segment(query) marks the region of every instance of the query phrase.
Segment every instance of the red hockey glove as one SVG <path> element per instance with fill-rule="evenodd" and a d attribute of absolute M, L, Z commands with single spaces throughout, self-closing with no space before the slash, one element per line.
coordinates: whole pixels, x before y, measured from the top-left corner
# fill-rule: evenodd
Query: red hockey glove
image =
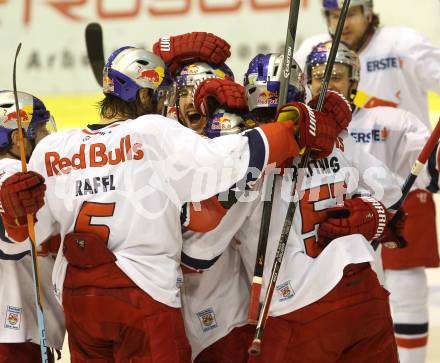
<path fill-rule="evenodd" d="M 44 204 L 44 198 L 46 187 L 44 177 L 35 172 L 29 171 L 31 172 L 19 172 L 7 178 L 1 186 L 0 193 L 0 198 L 3 209 L 6 215 L 16 219 L 20 222 L 25 220 L 27 214 L 35 214 Z"/>
<path fill-rule="evenodd" d="M 247 101 L 245 94 L 245 90 L 243 86 L 227 79 L 209 78 L 195 85 L 194 90 L 193 97 L 195 109 L 204 116 L 211 116 L 212 112 L 220 107 L 225 109 L 227 111 L 248 111 Z"/>
<path fill-rule="evenodd" d="M 321 223 L 318 229 L 318 233 L 320 244 L 324 244 L 336 238 L 352 234 L 361 234 L 369 241 L 380 238 L 384 231 L 389 218 L 389 215 L 382 203 L 371 197 L 359 197 L 343 201 L 345 206 L 331 208 L 327 209 L 327 215 L 330 217 L 325 221 Z M 340 213 L 345 214 L 342 217 Z"/>
<path fill-rule="evenodd" d="M 404 230 L 407 214 L 404 210 L 401 209 L 395 214 L 387 225 L 385 230 L 381 237 L 378 240 L 384 247 L 393 249 L 394 248 L 403 248 L 407 247 L 408 243 L 404 237 Z"/>
<path fill-rule="evenodd" d="M 322 110 L 325 113 L 335 120 L 338 128 L 338 134 L 343 130 L 347 128 L 352 118 L 352 111 L 349 103 L 344 96 L 337 92 L 333 91 L 327 91 Z M 308 104 L 312 108 L 316 109 L 317 104 L 319 96 L 315 96 Z"/>
<path fill-rule="evenodd" d="M 275 120 L 283 122 L 288 120 L 292 120 L 296 123 L 297 138 L 298 144 L 301 148 L 305 147 L 311 150 L 311 158 L 320 159 L 329 156 L 334 148 L 334 144 L 338 134 L 336 122 L 332 118 L 325 114 L 314 110 L 305 104 L 298 102 L 294 102 L 282 106 L 277 115 Z"/>
<path fill-rule="evenodd" d="M 221 38 L 211 33 L 201 32 L 193 32 L 166 38 L 162 38 L 153 45 L 153 52 L 162 58 L 173 76 L 179 68 L 185 65 L 200 61 L 218 65 L 224 62 L 231 54 L 229 44 Z"/>

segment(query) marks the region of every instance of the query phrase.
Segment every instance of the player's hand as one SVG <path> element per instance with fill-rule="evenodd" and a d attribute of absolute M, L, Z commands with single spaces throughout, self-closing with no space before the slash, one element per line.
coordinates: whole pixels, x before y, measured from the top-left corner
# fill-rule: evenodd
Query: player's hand
<path fill-rule="evenodd" d="M 349 103 L 343 95 L 337 92 L 333 91 L 328 91 L 325 97 L 323 107 L 321 111 L 327 114 L 335 121 L 338 128 L 338 134 L 343 130 L 347 128 L 352 118 L 352 111 Z M 316 109 L 319 97 L 315 96 L 308 104 L 312 108 Z"/>
<path fill-rule="evenodd" d="M 46 187 L 44 177 L 37 173 L 32 171 L 27 172 L 19 172 L 7 178 L 0 187 L 0 198 L 3 210 L 6 215 L 19 221 L 26 220 L 26 215 L 29 214 L 34 215 L 44 204 L 44 198 Z"/>
<path fill-rule="evenodd" d="M 382 236 L 378 240 L 384 247 L 389 248 L 403 248 L 407 247 L 408 243 L 403 235 L 407 214 L 403 209 L 399 209 L 395 215 L 391 217 L 391 219 L 387 225 L 385 230 Z"/>
<path fill-rule="evenodd" d="M 206 117 L 211 116 L 217 108 L 222 108 L 229 112 L 247 112 L 248 110 L 247 102 L 245 94 L 245 90 L 243 86 L 227 79 L 213 78 L 209 78 L 195 84 L 193 94 L 193 100 L 196 111 Z"/>
<path fill-rule="evenodd" d="M 328 219 L 321 223 L 318 229 L 318 237 L 320 244 L 324 244 L 336 238 L 352 234 L 361 234 L 369 241 L 380 238 L 384 233 L 386 224 L 389 220 L 389 214 L 382 203 L 371 197 L 356 197 L 356 198 L 345 200 L 343 206 L 339 206 L 327 209 L 327 213 Z"/>
<path fill-rule="evenodd" d="M 279 122 L 293 120 L 295 124 L 295 131 L 298 144 L 301 148 L 305 147 L 310 150 L 312 158 L 319 159 L 329 156 L 333 150 L 335 141 L 339 133 L 337 130 L 337 123 L 329 115 L 317 111 L 302 103 L 298 102 L 294 102 L 282 106 L 275 119 Z"/>
<path fill-rule="evenodd" d="M 230 49 L 230 45 L 223 39 L 211 33 L 201 32 L 193 32 L 166 38 L 162 38 L 153 45 L 153 52 L 162 58 L 173 76 L 179 68 L 185 65 L 200 61 L 218 65 L 226 61 L 231 54 Z"/>

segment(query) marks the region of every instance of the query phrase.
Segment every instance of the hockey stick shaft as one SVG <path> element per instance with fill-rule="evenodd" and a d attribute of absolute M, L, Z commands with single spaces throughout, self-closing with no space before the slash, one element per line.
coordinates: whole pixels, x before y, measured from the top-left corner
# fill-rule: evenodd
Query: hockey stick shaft
<path fill-rule="evenodd" d="M 269 284 L 257 324 L 255 337 L 249 349 L 250 355 L 258 355 L 261 350 L 261 345 L 265 324 L 268 316 L 269 310 L 285 250 L 296 209 L 295 196 L 297 181 L 301 187 L 302 179 L 301 175 L 309 159 L 309 153 L 307 150 L 300 162 L 298 169 L 298 176 L 293 176 L 291 198 L 284 222 L 282 231 L 278 245 L 274 262 L 272 268 Z M 322 110 L 326 94 L 331 77 L 336 56 L 349 7 L 350 0 L 344 0 L 334 38 L 325 71 L 323 84 L 321 86 L 317 109 Z"/>
<path fill-rule="evenodd" d="M 259 301 L 260 297 L 267 245 L 272 210 L 274 190 L 276 182 L 273 174 L 266 174 L 266 190 L 263 205 L 263 209 L 258 244 L 257 249 L 257 253 L 251 287 L 251 293 L 249 306 L 248 319 L 249 323 L 256 324 L 260 305 Z M 278 109 L 286 103 L 293 60 L 293 55 L 299 14 L 300 0 L 291 0 L 283 61 L 283 71 L 281 75 L 278 105 Z"/>
<path fill-rule="evenodd" d="M 393 211 L 398 211 L 405 201 L 410 191 L 418 176 L 424 167 L 428 159 L 433 152 L 435 152 L 435 148 L 440 138 L 440 117 L 431 135 L 425 144 L 419 155 L 413 165 L 411 169 L 410 173 L 407 177 L 401 189 L 402 191 L 402 196 L 396 203 L 392 205 L 389 209 Z M 379 242 L 375 239 L 371 244 L 375 250 L 378 248 Z"/>
<path fill-rule="evenodd" d="M 98 23 L 90 23 L 86 26 L 85 33 L 85 39 L 87 51 L 87 55 L 96 81 L 102 88 L 103 85 L 103 69 L 105 65 L 104 49 L 103 38 L 103 33 L 101 25 Z"/>
<path fill-rule="evenodd" d="M 48 363 L 49 361 L 46 343 L 46 337 L 44 315 L 41 300 L 40 276 L 39 275 L 38 262 L 36 250 L 35 230 L 34 225 L 34 219 L 31 214 L 27 214 L 27 220 L 30 243 L 30 247 L 32 262 L 34 289 L 34 294 L 36 306 L 37 322 L 39 333 L 42 363 Z M 22 127 L 22 122 L 19 108 L 18 97 L 16 82 L 16 66 L 18 55 L 21 49 L 21 42 L 17 48 L 14 61 L 13 74 L 13 90 L 16 110 L 17 118 L 19 141 L 21 163 L 23 172 L 27 172 L 26 155 L 24 145 L 24 139 Z"/>

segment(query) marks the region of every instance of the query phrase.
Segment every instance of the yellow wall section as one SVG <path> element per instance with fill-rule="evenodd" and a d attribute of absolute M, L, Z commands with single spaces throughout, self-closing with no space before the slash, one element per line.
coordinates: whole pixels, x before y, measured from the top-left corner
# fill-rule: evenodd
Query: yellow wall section
<path fill-rule="evenodd" d="M 56 122 L 58 130 L 69 128 L 82 127 L 86 126 L 87 124 L 96 123 L 99 119 L 99 111 L 97 103 L 99 101 L 103 98 L 103 94 L 89 94 L 85 95 L 55 96 L 41 97 L 46 106 L 50 111 Z"/>
<path fill-rule="evenodd" d="M 82 127 L 88 124 L 96 122 L 99 120 L 99 115 L 97 102 L 103 98 L 103 94 L 89 94 L 85 95 L 55 96 L 42 97 L 43 101 L 54 117 L 59 130 L 61 129 L 77 127 Z M 440 116 L 440 96 L 434 93 L 429 93 L 429 102 L 431 122 L 435 125 Z"/>

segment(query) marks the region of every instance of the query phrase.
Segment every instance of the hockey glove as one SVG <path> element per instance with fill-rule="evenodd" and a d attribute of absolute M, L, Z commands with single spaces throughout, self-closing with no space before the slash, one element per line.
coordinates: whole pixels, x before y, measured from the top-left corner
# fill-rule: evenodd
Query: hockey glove
<path fill-rule="evenodd" d="M 173 76 L 179 68 L 185 65 L 200 61 L 218 65 L 224 62 L 231 54 L 229 44 L 221 38 L 211 33 L 201 32 L 194 32 L 165 38 L 160 38 L 153 46 L 153 52 L 162 58 Z"/>
<path fill-rule="evenodd" d="M 401 209 L 395 214 L 387 225 L 385 230 L 382 236 L 378 240 L 384 247 L 393 249 L 394 248 L 403 248 L 407 247 L 408 243 L 403 236 L 407 213 Z"/>
<path fill-rule="evenodd" d="M 329 156 L 334 148 L 334 144 L 338 134 L 336 122 L 326 114 L 314 110 L 305 104 L 298 102 L 294 102 L 282 106 L 277 115 L 275 120 L 282 122 L 293 120 L 295 124 L 297 142 L 300 147 L 310 149 L 312 158 L 319 159 Z"/>
<path fill-rule="evenodd" d="M 336 238 L 352 234 L 361 234 L 369 241 L 380 238 L 383 234 L 387 223 L 389 219 L 389 214 L 382 203 L 371 197 L 358 197 L 344 201 L 344 205 L 327 209 L 328 219 L 320 224 L 318 230 L 319 244 L 324 245 Z"/>
<path fill-rule="evenodd" d="M 347 128 L 352 118 L 352 111 L 349 103 L 344 96 L 337 92 L 333 91 L 327 91 L 323 106 L 322 111 L 330 116 L 336 123 L 338 130 L 338 134 L 343 130 Z M 316 96 L 307 104 L 315 110 L 318 102 L 318 96 Z"/>
<path fill-rule="evenodd" d="M 244 87 L 228 79 L 210 78 L 194 85 L 193 98 L 195 109 L 204 116 L 211 116 L 215 110 L 220 107 L 225 109 L 226 111 L 247 112 L 248 110 Z"/>
<path fill-rule="evenodd" d="M 0 193 L 0 198 L 3 210 L 8 217 L 13 218 L 20 224 L 26 224 L 26 215 L 29 214 L 34 215 L 44 204 L 44 198 L 46 187 L 44 177 L 37 173 L 32 171 L 27 172 L 19 172 L 7 178 L 1 186 Z"/>

